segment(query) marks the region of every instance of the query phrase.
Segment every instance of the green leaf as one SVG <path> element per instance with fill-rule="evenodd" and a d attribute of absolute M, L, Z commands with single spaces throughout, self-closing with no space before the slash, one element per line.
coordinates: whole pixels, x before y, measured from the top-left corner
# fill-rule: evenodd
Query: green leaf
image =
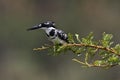
<path fill-rule="evenodd" d="M 94 38 L 93 33 L 94 32 L 90 32 L 88 36 L 87 35 L 86 39 L 91 40 Z"/>
<path fill-rule="evenodd" d="M 105 61 L 103 60 L 96 60 L 94 63 L 94 65 L 99 66 L 106 64 L 105 63 Z"/>
<path fill-rule="evenodd" d="M 91 58 L 93 58 L 95 55 L 98 49 L 93 48 L 89 47 L 88 49 L 87 47 L 87 53 L 89 53 Z"/>
<path fill-rule="evenodd" d="M 102 46 L 105 47 L 109 48 L 113 43 L 114 42 L 111 42 L 112 37 L 113 39 L 113 35 L 111 34 L 106 34 L 104 31 L 103 36 L 103 37 L 101 41 Z"/>
<path fill-rule="evenodd" d="M 118 56 L 114 55 L 111 55 L 113 56 L 109 57 L 108 61 L 112 63 L 115 63 L 120 62 L 120 60 Z"/>
<path fill-rule="evenodd" d="M 58 53 L 65 52 L 70 49 L 69 48 L 69 47 L 62 45 L 64 46 L 60 46 L 57 50 Z"/>
<path fill-rule="evenodd" d="M 120 44 L 118 44 L 113 48 L 116 50 L 117 54 L 120 54 Z"/>
<path fill-rule="evenodd" d="M 76 48 L 75 53 L 78 54 L 82 54 L 85 50 L 85 48 L 81 48 L 83 47 L 79 48 Z"/>
<path fill-rule="evenodd" d="M 84 38 L 83 37 L 81 42 L 85 44 L 93 45 L 94 44 L 93 40 L 94 36 L 93 37 L 93 32 L 92 32 L 88 34 L 89 35 Z"/>
<path fill-rule="evenodd" d="M 75 43 L 74 39 L 72 34 L 68 33 L 68 39 L 69 43 Z"/>
<path fill-rule="evenodd" d="M 81 40 L 79 38 L 79 34 L 75 34 L 76 39 L 80 44 L 81 42 Z"/>

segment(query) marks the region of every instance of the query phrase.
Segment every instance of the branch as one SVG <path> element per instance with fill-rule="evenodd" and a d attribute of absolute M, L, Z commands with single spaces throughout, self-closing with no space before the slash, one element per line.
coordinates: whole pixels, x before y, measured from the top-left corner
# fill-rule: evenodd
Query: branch
<path fill-rule="evenodd" d="M 76 58 L 77 57 L 79 56 L 77 55 L 84 55 L 82 57 L 83 57 L 82 60 L 80 60 L 81 58 L 79 60 L 75 58 L 73 59 L 72 60 L 81 64 L 88 67 L 100 67 L 109 68 L 115 66 L 120 65 L 120 44 L 116 44 L 116 45 L 111 47 L 111 44 L 112 46 L 113 42 L 111 42 L 111 40 L 113 36 L 114 35 L 103 33 L 103 36 L 101 40 L 95 41 L 94 38 L 93 33 L 89 33 L 91 34 L 87 34 L 89 35 L 83 38 L 79 39 L 79 35 L 77 34 L 75 34 L 75 38 L 72 34 L 68 34 L 68 36 L 69 44 L 64 44 L 62 45 L 56 44 L 52 46 L 43 46 L 40 48 L 35 48 L 32 50 L 39 51 L 49 49 L 51 49 L 52 53 L 51 55 L 56 55 L 64 53 L 62 52 L 66 53 L 66 51 L 72 51 L 75 55 L 77 54 Z M 80 57 L 82 56 L 80 56 L 78 57 Z"/>
<path fill-rule="evenodd" d="M 62 46 L 67 47 L 71 47 L 75 46 L 84 47 L 92 47 L 92 48 L 104 50 L 117 55 L 120 57 L 120 54 L 116 53 L 118 52 L 116 51 L 112 48 L 107 48 L 102 46 L 96 45 L 83 44 L 66 44 Z"/>

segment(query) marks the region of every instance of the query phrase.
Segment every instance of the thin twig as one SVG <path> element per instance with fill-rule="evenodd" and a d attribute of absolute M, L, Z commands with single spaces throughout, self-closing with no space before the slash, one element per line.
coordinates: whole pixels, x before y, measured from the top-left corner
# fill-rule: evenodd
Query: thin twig
<path fill-rule="evenodd" d="M 97 65 L 86 63 L 74 58 L 75 59 L 71 59 L 74 61 L 83 65 L 90 67 L 103 67 L 104 68 L 113 67 L 119 64 L 107 65 Z"/>
<path fill-rule="evenodd" d="M 36 51 L 40 50 L 39 51 L 48 49 L 49 48 L 51 47 L 46 47 L 42 46 L 41 48 L 35 48 L 32 50 Z"/>

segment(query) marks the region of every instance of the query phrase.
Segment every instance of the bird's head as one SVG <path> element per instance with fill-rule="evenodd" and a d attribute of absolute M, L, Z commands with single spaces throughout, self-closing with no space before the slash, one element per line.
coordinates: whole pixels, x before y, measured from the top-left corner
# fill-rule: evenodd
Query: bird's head
<path fill-rule="evenodd" d="M 46 29 L 50 27 L 56 28 L 55 27 L 55 23 L 51 21 L 48 21 L 41 23 L 32 27 L 32 28 L 27 29 L 29 32 L 29 30 L 42 29 Z"/>

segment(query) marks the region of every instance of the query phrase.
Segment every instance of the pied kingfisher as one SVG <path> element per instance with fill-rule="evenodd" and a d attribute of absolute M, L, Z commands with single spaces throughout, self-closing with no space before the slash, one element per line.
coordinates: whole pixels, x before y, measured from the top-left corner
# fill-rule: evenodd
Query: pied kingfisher
<path fill-rule="evenodd" d="M 44 22 L 32 27 L 32 28 L 27 29 L 29 32 L 29 30 L 42 29 L 46 32 L 47 37 L 50 38 L 51 41 L 55 44 L 55 43 L 60 44 L 67 44 L 68 42 L 68 37 L 66 33 L 63 32 L 65 31 L 60 30 L 55 27 L 55 23 L 51 21 L 47 21 L 45 22 Z"/>

